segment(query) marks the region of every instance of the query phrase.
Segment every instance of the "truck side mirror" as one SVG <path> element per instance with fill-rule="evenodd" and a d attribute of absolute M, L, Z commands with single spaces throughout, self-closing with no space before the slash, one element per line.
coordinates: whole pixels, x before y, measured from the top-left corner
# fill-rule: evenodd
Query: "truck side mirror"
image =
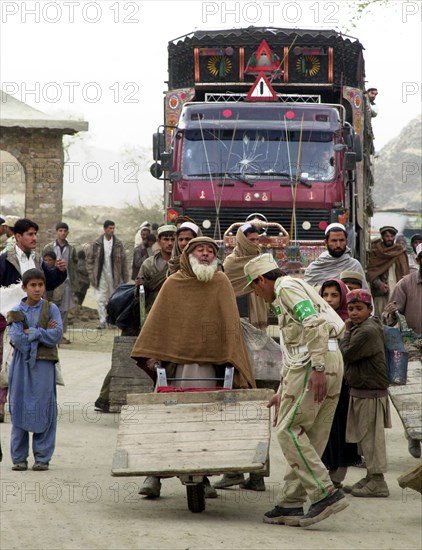
<path fill-rule="evenodd" d="M 345 152 L 343 159 L 343 170 L 348 171 L 352 171 L 356 169 L 356 153 L 354 152 Z"/>
<path fill-rule="evenodd" d="M 160 156 L 161 164 L 162 168 L 167 171 L 171 170 L 173 165 L 173 157 L 172 153 L 166 152 L 163 151 Z"/>
<path fill-rule="evenodd" d="M 353 140 L 353 150 L 356 154 L 356 162 L 361 162 L 363 159 L 363 155 L 362 146 L 359 134 L 355 134 Z"/>
<path fill-rule="evenodd" d="M 150 167 L 150 172 L 153 177 L 157 179 L 160 179 L 163 173 L 163 170 L 161 164 L 157 162 L 154 162 Z"/>
<path fill-rule="evenodd" d="M 165 151 L 165 137 L 164 132 L 157 132 L 153 134 L 153 160 L 156 161 L 161 160 L 161 156 Z"/>

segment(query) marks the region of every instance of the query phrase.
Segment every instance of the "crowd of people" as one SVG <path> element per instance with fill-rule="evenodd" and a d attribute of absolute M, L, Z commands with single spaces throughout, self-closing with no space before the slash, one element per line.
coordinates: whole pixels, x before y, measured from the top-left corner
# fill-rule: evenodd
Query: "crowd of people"
<path fill-rule="evenodd" d="M 237 229 L 235 250 L 223 259 L 218 258 L 219 246 L 214 240 L 204 236 L 193 220 L 182 216 L 171 225 L 154 226 L 146 222 L 138 228 L 130 277 L 124 244 L 115 236 L 115 222 L 106 219 L 102 234 L 84 251 L 78 251 L 68 242 L 69 226 L 63 222 L 56 224 L 56 238 L 36 253 L 38 225 L 31 220 L 3 216 L 0 227 L 7 236 L 0 258 L 0 286 L 12 288 L 21 283 L 26 296 L 4 317 L 0 316 L 1 345 L 6 327 L 14 351 L 9 373 L 9 397 L 12 426 L 11 439 L 12 470 L 21 471 L 28 469 L 29 433 L 33 432 L 34 471 L 47 470 L 54 451 L 57 413 L 55 385 L 56 381 L 57 345 L 69 344 L 66 334 L 68 314 L 76 302 L 81 304 L 90 284 L 98 305 L 99 330 L 107 329 L 107 305 L 118 286 L 133 280 L 133 301 L 140 301 L 140 288 L 145 296 L 145 318 L 128 333 L 138 337 L 130 355 L 155 382 L 157 365 L 165 368 L 171 386 L 196 387 L 198 378 L 203 378 L 202 387 L 216 387 L 227 367 L 234 368 L 234 388 L 254 388 L 255 382 L 242 329 L 241 318 L 262 332 L 267 330 L 269 304 L 274 308 L 278 321 L 283 358 L 280 387 L 267 406 L 275 408 L 274 427 L 288 467 L 276 507 L 264 514 L 263 522 L 306 527 L 346 508 L 345 491 L 356 497 L 389 497 L 389 490 L 384 477 L 388 465 L 384 429 L 391 426 L 387 389 L 389 384 L 382 323 L 393 326 L 403 314 L 409 329 L 419 336 L 422 332 L 422 234 L 411 237 L 412 254 L 408 254 L 394 226 L 381 227 L 379 239 L 371 245 L 367 273 L 350 252 L 346 227 L 336 222 L 325 228 L 326 251 L 306 268 L 303 279 L 284 272 L 270 253 L 262 253 L 259 243 L 261 226 L 246 222 Z M 264 477 L 255 473 L 245 479 L 243 473 L 227 473 L 212 486 L 206 477 L 204 481 L 206 498 L 217 498 L 217 490 L 239 484 L 244 490 L 265 491 Z M 147 476 L 139 493 L 151 499 L 161 495 L 161 479 Z M 107 374 L 95 406 L 104 413 L 110 412 L 109 396 L 111 372 Z M 342 485 L 351 466 L 365 466 L 367 474 L 353 486 Z M 414 457 L 421 457 L 420 442 L 409 438 L 409 450 Z M 7 388 L 0 388 L 1 418 L 3 422 Z M 306 514 L 303 506 L 308 498 L 311 504 Z"/>

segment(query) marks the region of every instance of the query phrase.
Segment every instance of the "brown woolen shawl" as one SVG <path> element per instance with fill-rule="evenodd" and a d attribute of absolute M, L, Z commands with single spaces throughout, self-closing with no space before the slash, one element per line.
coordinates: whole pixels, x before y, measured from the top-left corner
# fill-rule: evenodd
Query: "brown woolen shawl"
<path fill-rule="evenodd" d="M 367 276 L 368 274 L 368 281 L 372 283 L 374 279 L 387 271 L 394 262 L 397 282 L 410 272 L 406 251 L 398 243 L 390 247 L 385 247 L 382 241 L 378 241 L 372 245 L 368 263 Z"/>
<path fill-rule="evenodd" d="M 191 240 L 180 257 L 180 270 L 168 278 L 162 287 L 153 305 L 131 353 L 132 358 L 155 380 L 156 374 L 145 366 L 148 358 L 156 358 L 162 361 L 180 364 L 200 363 L 217 364 L 231 363 L 235 368 L 234 385 L 241 388 L 256 387 L 244 340 L 234 293 L 230 282 L 224 273 L 217 271 L 211 281 L 205 283 L 198 280 L 192 270 L 188 256 L 198 244 L 211 244 L 217 253 L 218 248 L 215 241 L 207 237 L 198 237 Z"/>
<path fill-rule="evenodd" d="M 243 231 L 239 228 L 236 235 L 236 245 L 233 251 L 224 261 L 224 271 L 231 283 L 235 292 L 236 297 L 243 296 L 249 294 L 249 319 L 252 325 L 262 330 L 266 329 L 267 325 L 267 308 L 265 302 L 262 298 L 256 296 L 251 288 L 244 289 L 247 281 L 244 271 L 244 266 L 252 259 L 261 253 L 260 247 L 255 243 L 251 241 L 244 235 Z"/>

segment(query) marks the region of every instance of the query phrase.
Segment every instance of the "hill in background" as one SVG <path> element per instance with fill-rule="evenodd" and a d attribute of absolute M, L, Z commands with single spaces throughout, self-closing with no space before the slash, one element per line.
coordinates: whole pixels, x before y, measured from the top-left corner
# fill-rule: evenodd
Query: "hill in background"
<path fill-rule="evenodd" d="M 422 149 L 422 118 L 420 114 L 405 126 L 399 135 L 384 146 L 377 155 L 375 167 L 375 176 L 374 195 L 375 209 L 399 209 L 421 211 L 421 171 Z"/>

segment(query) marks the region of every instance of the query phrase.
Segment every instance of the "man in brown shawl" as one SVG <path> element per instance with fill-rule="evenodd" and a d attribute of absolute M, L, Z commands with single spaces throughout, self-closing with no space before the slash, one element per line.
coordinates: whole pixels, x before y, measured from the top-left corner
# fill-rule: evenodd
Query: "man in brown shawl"
<path fill-rule="evenodd" d="M 394 240 L 398 230 L 392 226 L 385 226 L 380 228 L 381 240 L 377 241 L 372 245 L 369 258 L 367 276 L 371 286 L 371 291 L 374 299 L 375 313 L 380 318 L 385 307 L 390 300 L 396 283 L 409 273 L 409 264 L 406 252 L 400 244 L 395 244 Z"/>
<path fill-rule="evenodd" d="M 236 235 L 236 245 L 233 251 L 224 261 L 224 271 L 231 283 L 234 289 L 241 317 L 247 316 L 251 324 L 257 328 L 265 331 L 267 327 L 267 308 L 264 300 L 256 296 L 250 287 L 246 287 L 247 281 L 244 272 L 244 266 L 254 257 L 262 253 L 257 241 L 259 237 L 258 229 L 248 222 L 239 228 Z M 246 309 L 247 314 L 243 316 L 243 309 Z M 245 302 L 246 308 L 242 307 Z"/>
<path fill-rule="evenodd" d="M 177 378 L 201 377 L 210 378 L 210 370 L 215 374 L 215 366 L 233 365 L 235 369 L 234 386 L 240 388 L 256 387 L 244 341 L 233 289 L 225 274 L 217 270 L 217 258 L 218 246 L 215 241 L 207 237 L 199 237 L 191 240 L 184 250 L 180 258 L 180 270 L 167 279 L 154 303 L 132 351 L 132 358 L 156 381 L 155 363 L 163 362 L 167 368 L 172 365 Z M 160 497 L 161 484 L 158 477 L 147 477 L 139 493 L 149 497 Z M 165 334 L 165 347 L 163 344 Z"/>

